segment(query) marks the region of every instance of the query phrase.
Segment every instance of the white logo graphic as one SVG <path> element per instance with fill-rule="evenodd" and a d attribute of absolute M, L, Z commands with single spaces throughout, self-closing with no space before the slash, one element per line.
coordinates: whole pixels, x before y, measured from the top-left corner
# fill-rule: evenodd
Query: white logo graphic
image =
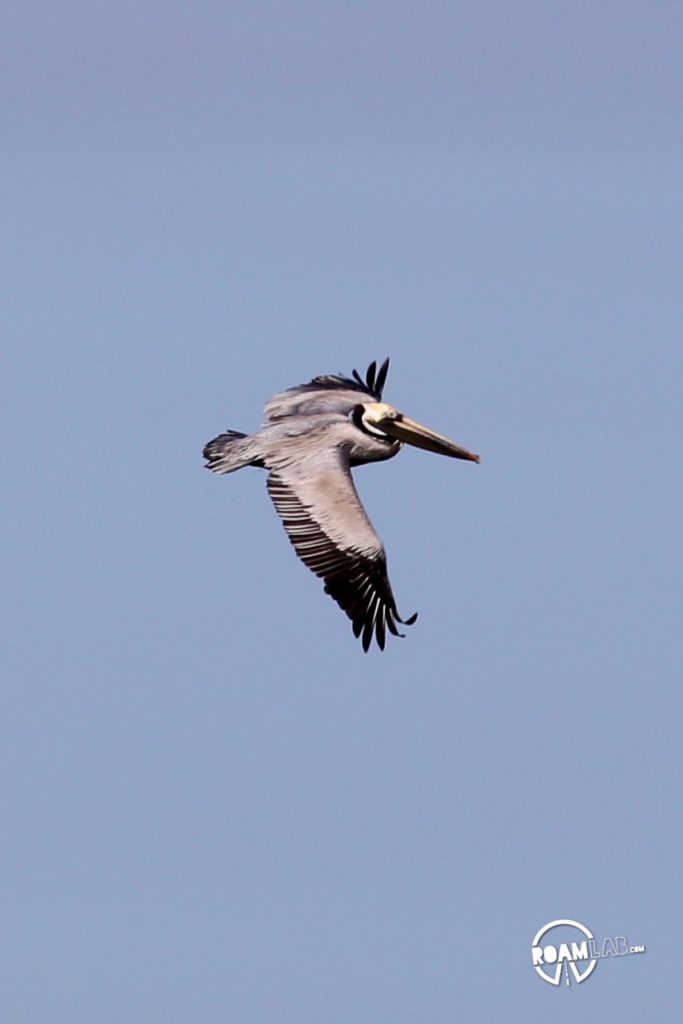
<path fill-rule="evenodd" d="M 564 967 L 565 984 L 570 986 L 570 970 L 576 983 L 582 982 L 591 975 L 600 959 L 645 952 L 645 945 L 630 946 L 624 936 L 607 937 L 599 944 L 590 929 L 578 922 L 570 919 L 558 919 L 547 924 L 538 931 L 532 942 L 532 963 L 537 974 L 545 981 L 559 987 Z M 557 929 L 557 935 L 549 935 Z"/>

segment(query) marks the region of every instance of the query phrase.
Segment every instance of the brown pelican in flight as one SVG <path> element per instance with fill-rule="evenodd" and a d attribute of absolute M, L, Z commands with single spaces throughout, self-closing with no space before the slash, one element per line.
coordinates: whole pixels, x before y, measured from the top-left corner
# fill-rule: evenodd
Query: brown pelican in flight
<path fill-rule="evenodd" d="M 266 405 L 267 423 L 253 436 L 228 430 L 206 444 L 203 454 L 212 473 L 227 474 L 248 465 L 268 470 L 267 489 L 298 556 L 325 584 L 324 590 L 336 601 L 353 623 L 353 632 L 367 652 L 374 637 L 380 649 L 384 649 L 386 631 L 401 637 L 396 624 L 411 625 L 418 615 L 405 619 L 400 618 L 389 581 L 384 548 L 361 503 L 350 472 L 357 465 L 393 458 L 405 443 L 450 457 L 479 462 L 479 457 L 413 420 L 381 400 L 389 364 L 389 358 L 379 368 L 372 362 L 364 380 L 355 369 L 351 377 L 324 375 L 274 396 Z"/>

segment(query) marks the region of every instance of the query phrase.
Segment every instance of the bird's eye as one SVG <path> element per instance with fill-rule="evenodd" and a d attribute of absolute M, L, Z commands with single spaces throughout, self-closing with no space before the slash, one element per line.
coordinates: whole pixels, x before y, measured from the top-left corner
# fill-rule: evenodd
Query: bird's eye
<path fill-rule="evenodd" d="M 349 413 L 349 418 L 355 425 L 361 429 L 363 429 L 363 417 L 365 410 L 363 404 L 359 404 L 354 406 Z"/>

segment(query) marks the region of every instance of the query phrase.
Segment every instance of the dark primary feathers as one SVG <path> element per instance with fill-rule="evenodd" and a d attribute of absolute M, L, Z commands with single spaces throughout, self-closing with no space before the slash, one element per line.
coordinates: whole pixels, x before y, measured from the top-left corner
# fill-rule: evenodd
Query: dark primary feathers
<path fill-rule="evenodd" d="M 411 625 L 416 621 L 417 613 L 404 621 L 399 614 L 388 577 L 385 552 L 362 506 L 349 471 L 348 461 L 339 465 L 340 473 L 334 477 L 334 501 L 344 504 L 346 523 L 339 525 L 316 504 L 315 497 L 330 470 L 329 456 L 318 458 L 319 466 L 315 467 L 313 458 L 306 460 L 304 465 L 290 466 L 270 473 L 267 484 L 268 491 L 292 544 L 301 560 L 325 582 L 325 592 L 332 596 L 352 622 L 354 635 L 361 638 L 363 648 L 366 652 L 374 638 L 382 651 L 385 645 L 386 630 L 396 636 L 401 636 L 395 623 Z M 348 538 L 350 532 L 356 542 L 350 546 Z"/>
<path fill-rule="evenodd" d="M 352 370 L 352 378 L 341 375 L 321 375 L 314 378 L 307 384 L 291 389 L 300 391 L 324 389 L 339 389 L 354 390 L 365 394 L 377 401 L 381 400 L 382 394 L 390 363 L 389 357 L 382 364 L 378 372 L 375 360 L 369 365 L 364 382 L 356 369 Z"/>

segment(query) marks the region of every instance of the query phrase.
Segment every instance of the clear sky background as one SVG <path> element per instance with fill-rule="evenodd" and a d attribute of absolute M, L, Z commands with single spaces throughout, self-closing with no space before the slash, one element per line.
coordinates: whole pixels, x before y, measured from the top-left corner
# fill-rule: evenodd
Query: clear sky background
<path fill-rule="evenodd" d="M 3 392 L 6 635 L 2 723 L 2 1024 L 283 1024 L 410 1024 L 680 1020 L 681 716 L 680 676 L 682 19 L 676 2 L 530 3 L 28 3 L 2 14 Z M 482 455 L 480 467 L 410 450 L 355 477 L 384 545 L 400 610 L 421 615 L 406 639 L 364 656 L 345 618 L 290 549 L 256 469 L 217 479 L 203 470 L 201 445 L 224 428 L 257 429 L 267 397 L 316 374 L 357 368 L 391 355 L 387 400 Z M 600 964 L 586 983 L 555 990 L 531 969 L 531 938 L 544 923 L 563 916 L 647 947 L 647 954 Z"/>

